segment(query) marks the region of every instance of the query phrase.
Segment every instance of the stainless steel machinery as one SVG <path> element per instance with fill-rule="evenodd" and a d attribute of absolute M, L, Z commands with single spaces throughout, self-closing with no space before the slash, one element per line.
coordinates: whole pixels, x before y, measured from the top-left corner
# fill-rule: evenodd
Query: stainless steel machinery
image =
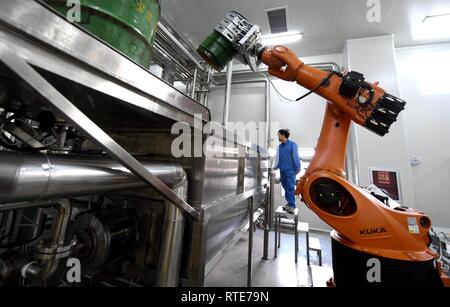
<path fill-rule="evenodd" d="M 206 146 L 206 156 L 174 158 L 171 153 L 172 141 L 178 136 L 170 134 L 174 122 L 185 122 L 193 140 L 199 137 L 202 143 L 209 137 L 219 137 L 202 134 L 203 126 L 210 121 L 209 109 L 174 88 L 74 24 L 70 23 L 40 2 L 25 0 L 0 0 L 0 286 L 71 286 L 75 283 L 82 286 L 202 286 L 206 274 L 211 271 L 249 222 L 251 230 L 255 214 L 269 203 L 268 156 L 264 149 L 229 136 L 219 139 L 225 142 L 226 157 L 209 157 L 214 148 Z M 79 282 L 66 278 L 73 268 L 70 263 L 80 264 L 82 278 Z M 200 127 L 193 121 L 196 114 L 203 118 Z M 166 28 L 163 35 L 166 40 L 173 36 Z M 194 95 L 196 89 L 194 80 L 192 90 Z M 251 259 L 251 239 L 248 258 Z"/>

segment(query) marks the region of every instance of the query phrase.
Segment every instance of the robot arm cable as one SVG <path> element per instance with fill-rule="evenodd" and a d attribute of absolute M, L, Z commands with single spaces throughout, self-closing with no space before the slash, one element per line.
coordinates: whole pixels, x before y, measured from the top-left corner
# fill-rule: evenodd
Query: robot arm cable
<path fill-rule="evenodd" d="M 335 74 L 341 77 L 342 77 L 342 74 L 336 71 L 332 70 L 328 76 L 328 77 L 323 80 L 318 86 L 304 95 L 296 99 L 296 101 L 299 101 L 314 93 L 328 82 L 333 75 Z"/>

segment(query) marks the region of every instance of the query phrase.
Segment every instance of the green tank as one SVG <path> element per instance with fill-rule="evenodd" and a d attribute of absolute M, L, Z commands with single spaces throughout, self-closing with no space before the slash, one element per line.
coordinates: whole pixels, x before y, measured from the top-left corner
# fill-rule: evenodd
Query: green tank
<path fill-rule="evenodd" d="M 158 22 L 160 15 L 160 6 L 158 0 L 80 0 L 81 8 L 81 19 L 80 26 L 122 52 L 139 64 L 149 68 L 151 62 L 154 42 L 156 34 Z M 67 7 L 67 0 L 44 0 L 51 6 L 59 12 L 66 16 L 71 7 Z"/>
<path fill-rule="evenodd" d="M 222 71 L 226 65 L 230 62 L 237 53 L 234 48 L 232 44 L 227 40 L 218 32 L 214 31 L 201 43 L 197 50 L 201 57 L 211 66 L 217 71 Z"/>

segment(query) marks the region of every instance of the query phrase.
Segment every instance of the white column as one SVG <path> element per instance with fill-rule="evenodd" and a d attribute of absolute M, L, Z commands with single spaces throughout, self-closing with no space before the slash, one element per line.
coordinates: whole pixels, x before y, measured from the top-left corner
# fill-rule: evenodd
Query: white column
<path fill-rule="evenodd" d="M 378 136 L 364 128 L 359 126 L 355 127 L 350 146 L 353 151 L 357 151 L 356 158 L 358 166 L 359 185 L 366 186 L 370 184 L 370 168 L 378 168 L 395 169 L 400 171 L 400 180 L 402 205 L 415 208 L 414 194 L 411 170 L 405 135 L 403 115 L 401 113 L 397 122 L 392 125 L 390 133 L 383 137 Z M 343 61 L 346 65 L 346 69 L 350 71 L 357 71 L 364 74 L 368 82 L 380 81 L 380 86 L 393 95 L 399 97 L 399 87 L 397 78 L 396 59 L 393 37 L 392 35 L 350 40 L 346 40 L 343 55 Z M 408 106 L 404 112 L 408 112 Z"/>

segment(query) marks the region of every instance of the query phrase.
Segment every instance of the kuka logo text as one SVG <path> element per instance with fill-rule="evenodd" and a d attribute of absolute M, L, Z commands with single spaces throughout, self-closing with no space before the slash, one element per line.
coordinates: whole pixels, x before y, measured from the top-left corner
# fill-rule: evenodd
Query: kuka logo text
<path fill-rule="evenodd" d="M 373 235 L 382 234 L 387 232 L 385 228 L 379 227 L 381 228 L 376 228 L 364 229 L 360 230 L 360 235 Z"/>

